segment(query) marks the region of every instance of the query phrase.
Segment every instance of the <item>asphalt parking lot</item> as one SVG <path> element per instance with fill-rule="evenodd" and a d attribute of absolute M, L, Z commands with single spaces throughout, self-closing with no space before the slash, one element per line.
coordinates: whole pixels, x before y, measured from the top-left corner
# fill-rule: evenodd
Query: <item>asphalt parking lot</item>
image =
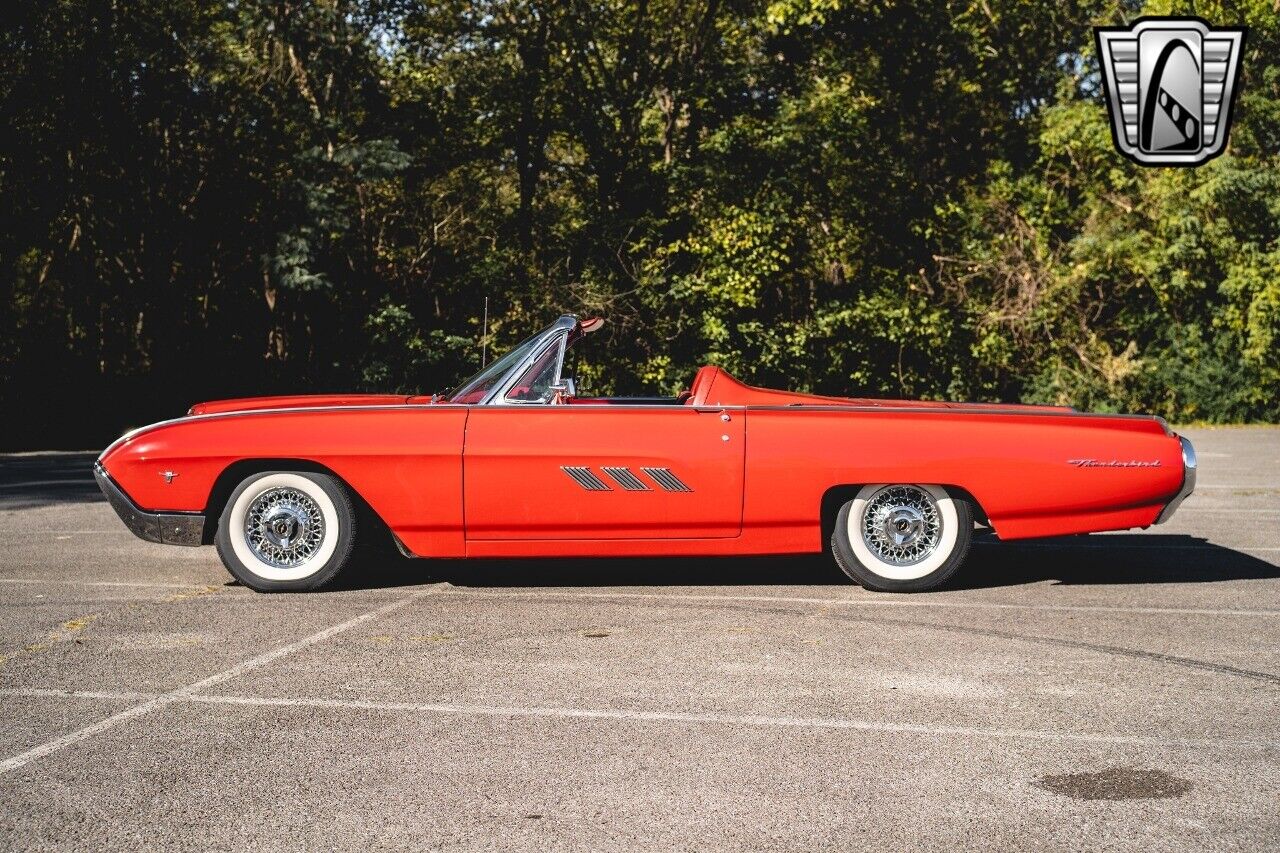
<path fill-rule="evenodd" d="M 1020 544 L 977 545 L 953 585 L 932 595 L 896 596 L 863 592 L 824 559 L 426 562 L 373 553 L 336 590 L 304 595 L 258 595 L 231 583 L 212 549 L 176 549 L 135 540 L 100 499 L 88 470 L 94 454 L 0 455 L 0 845 L 9 848 L 766 850 L 1015 848 L 1060 849 L 1276 849 L 1280 844 L 1280 428 L 1186 430 L 1200 451 L 1200 488 L 1169 524 L 1148 531 Z"/>

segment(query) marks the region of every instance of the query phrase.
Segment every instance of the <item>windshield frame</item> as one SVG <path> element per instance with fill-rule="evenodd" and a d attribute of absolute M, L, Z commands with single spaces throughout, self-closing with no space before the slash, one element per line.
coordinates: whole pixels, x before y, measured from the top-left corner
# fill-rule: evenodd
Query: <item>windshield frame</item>
<path fill-rule="evenodd" d="M 519 344 L 509 352 L 467 379 L 445 397 L 446 401 L 452 403 L 457 398 L 471 392 L 481 384 L 492 381 L 484 395 L 479 401 L 465 405 L 481 405 L 504 404 L 505 396 L 515 382 L 557 336 L 564 336 L 566 347 L 568 335 L 578 326 L 577 316 L 565 314 L 547 327 Z M 563 354 L 558 369 L 563 370 Z"/>
<path fill-rule="evenodd" d="M 544 348 L 537 350 L 535 355 L 526 362 L 526 366 L 524 370 L 515 374 L 500 399 L 495 398 L 494 405 L 546 405 L 550 402 L 551 397 L 530 400 L 512 399 L 510 396 L 528 372 L 533 369 L 544 356 L 553 349 L 557 351 L 556 355 L 554 384 L 559 382 L 562 376 L 568 343 L 569 335 L 563 334 L 551 340 Z"/>

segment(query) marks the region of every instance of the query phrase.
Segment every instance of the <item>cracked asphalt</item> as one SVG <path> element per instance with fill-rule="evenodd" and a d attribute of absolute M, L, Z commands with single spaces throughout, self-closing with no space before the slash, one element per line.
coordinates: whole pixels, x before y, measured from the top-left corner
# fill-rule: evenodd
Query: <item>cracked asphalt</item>
<path fill-rule="evenodd" d="M 330 592 L 261 596 L 231 583 L 212 550 L 165 547 L 135 540 L 98 496 L 89 469 L 94 453 L 0 455 L 0 847 L 7 849 L 447 849 L 451 850 L 1274 849 L 1280 846 L 1280 428 L 1187 429 L 1200 454 L 1199 489 L 1168 525 L 1146 531 L 977 547 L 948 589 L 915 597 L 871 594 L 849 584 L 827 559 L 411 561 L 373 550 Z"/>

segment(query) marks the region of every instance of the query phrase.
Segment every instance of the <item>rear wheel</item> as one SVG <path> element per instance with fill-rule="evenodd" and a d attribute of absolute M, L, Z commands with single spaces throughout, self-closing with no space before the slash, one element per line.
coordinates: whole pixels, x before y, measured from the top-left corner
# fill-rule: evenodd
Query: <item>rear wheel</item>
<path fill-rule="evenodd" d="M 243 584 L 260 592 L 315 590 L 332 580 L 349 561 L 355 538 L 356 519 L 352 503 L 343 484 L 330 475 L 307 472 L 270 471 L 253 474 L 240 483 L 232 493 L 220 518 L 214 545 L 226 568 Z"/>
<path fill-rule="evenodd" d="M 854 499 L 841 506 L 830 543 L 836 562 L 847 575 L 867 589 L 896 592 L 924 591 L 942 585 L 959 567 L 968 552 L 973 525 L 970 507 L 964 500 L 953 498 L 941 486 L 913 484 L 876 484 L 863 487 Z"/>

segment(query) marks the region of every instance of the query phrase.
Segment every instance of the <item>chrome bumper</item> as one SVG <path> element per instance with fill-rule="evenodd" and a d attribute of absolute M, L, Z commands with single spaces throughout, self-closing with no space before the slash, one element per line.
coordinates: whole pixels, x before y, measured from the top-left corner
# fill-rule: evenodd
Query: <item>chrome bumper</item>
<path fill-rule="evenodd" d="M 143 540 L 171 545 L 198 546 L 203 544 L 205 519 L 202 513 L 151 513 L 140 509 L 113 480 L 100 463 L 94 462 L 94 475 L 100 489 L 111 506 L 130 531 Z"/>
<path fill-rule="evenodd" d="M 1194 448 L 1190 441 L 1184 437 L 1179 436 L 1181 447 L 1183 466 L 1183 481 L 1182 486 L 1178 493 L 1164 508 L 1156 519 L 1156 524 L 1162 524 L 1169 520 L 1183 501 L 1192 494 L 1196 483 L 1197 461 Z"/>

